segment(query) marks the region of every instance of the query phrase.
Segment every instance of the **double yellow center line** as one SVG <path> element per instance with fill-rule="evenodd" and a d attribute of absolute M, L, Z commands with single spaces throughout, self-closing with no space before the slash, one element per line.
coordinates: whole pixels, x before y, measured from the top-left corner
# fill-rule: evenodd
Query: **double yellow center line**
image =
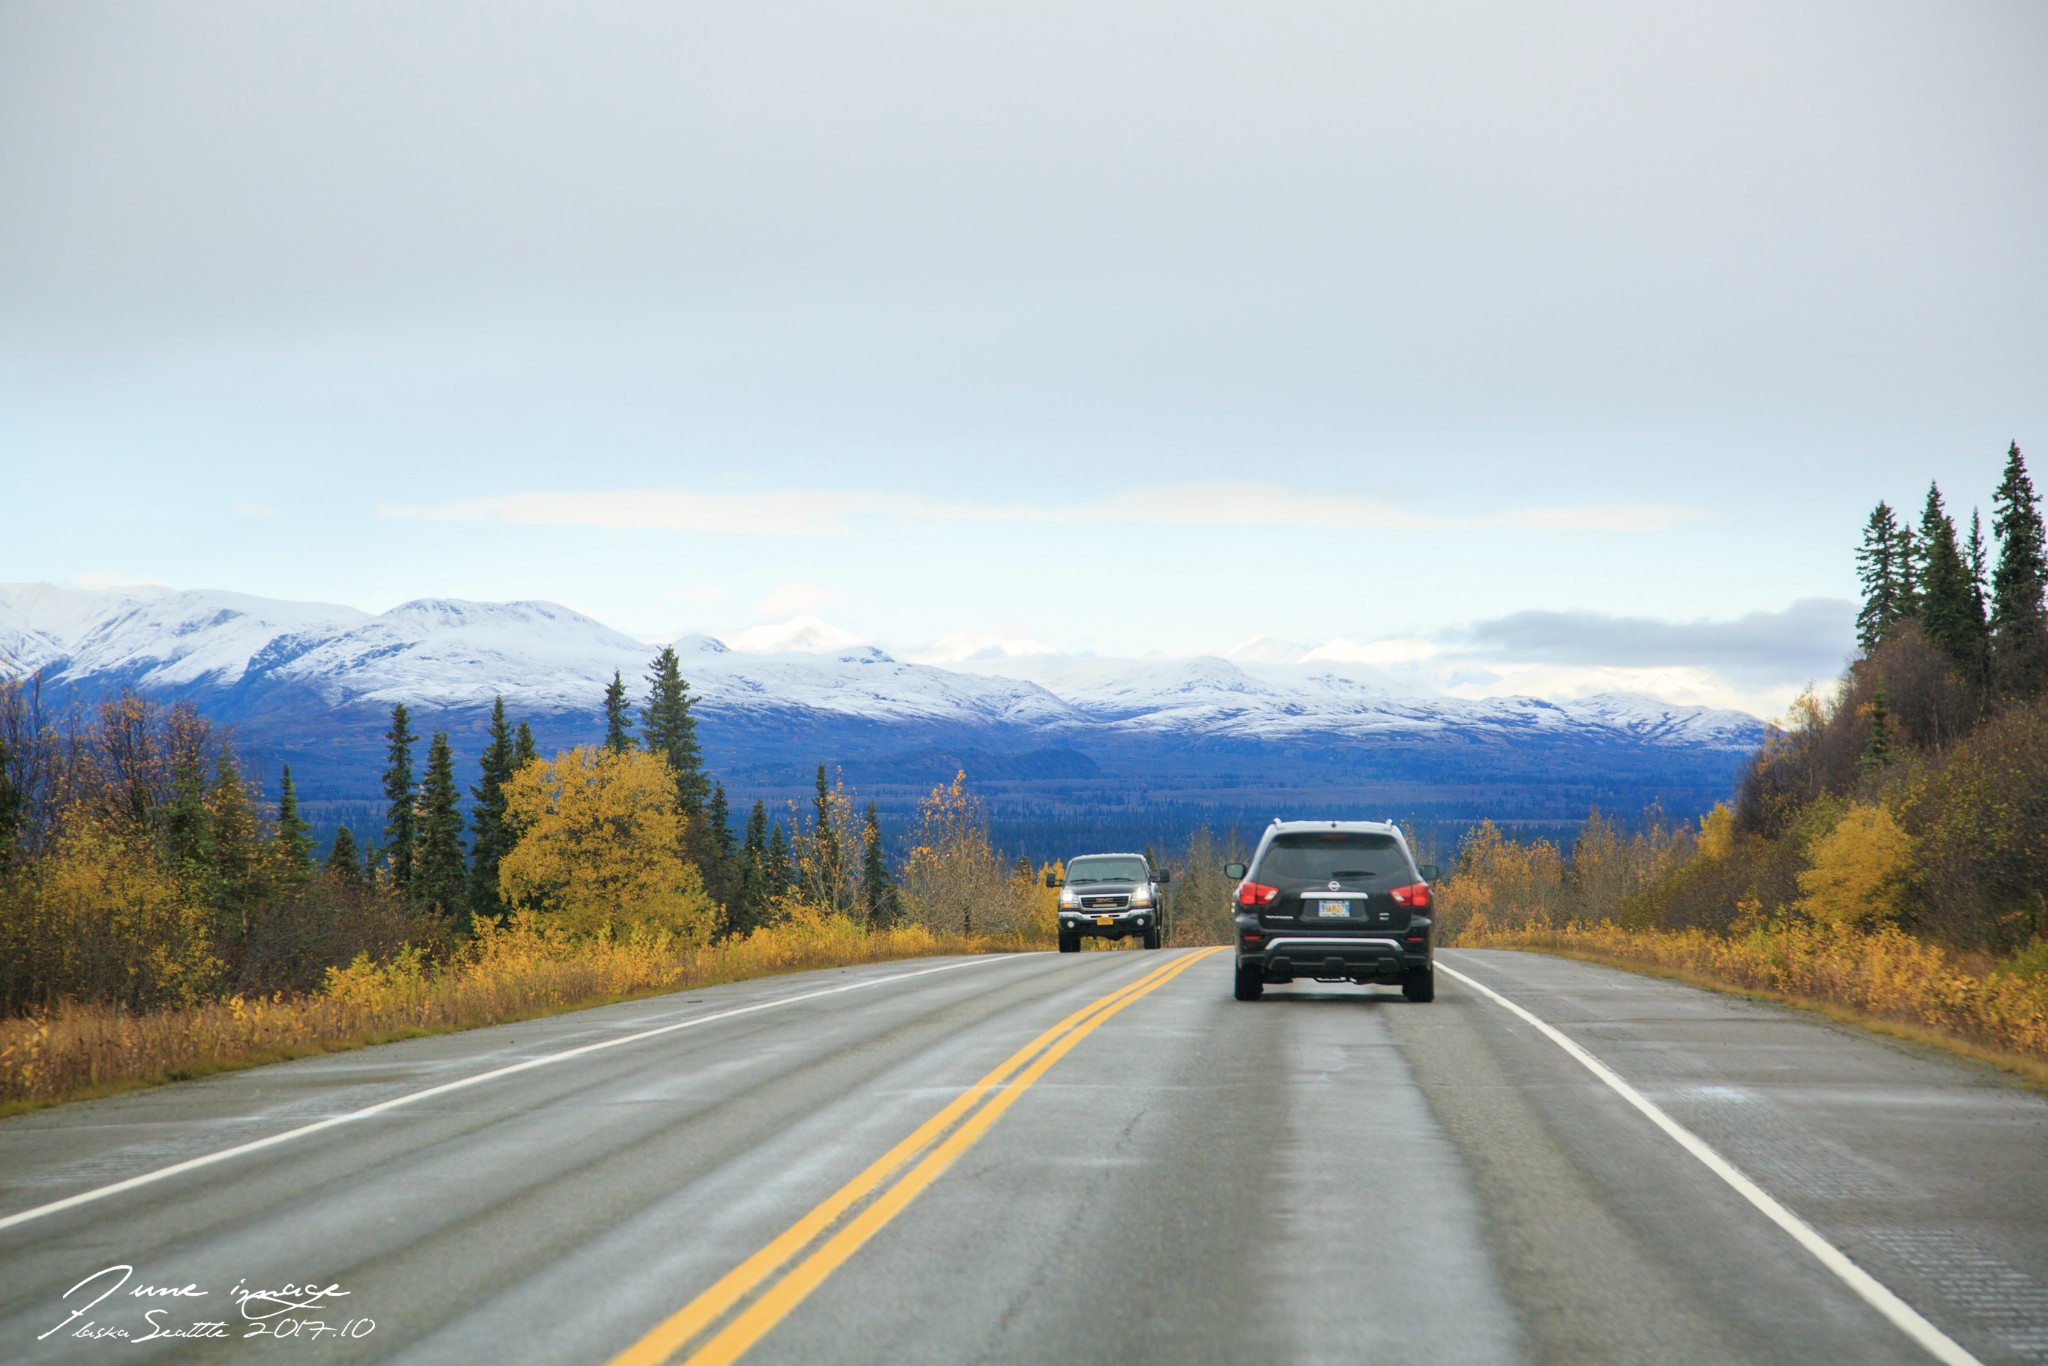
<path fill-rule="evenodd" d="M 879 1230 L 905 1208 L 1061 1058 L 1107 1019 L 1219 949 L 1190 952 L 1086 1005 L 1047 1030 L 963 1092 L 865 1170 L 613 1360 L 612 1366 L 657 1366 L 702 1337 L 761 1286 L 782 1274 L 685 1357 L 686 1366 L 723 1366 L 738 1359 Z"/>

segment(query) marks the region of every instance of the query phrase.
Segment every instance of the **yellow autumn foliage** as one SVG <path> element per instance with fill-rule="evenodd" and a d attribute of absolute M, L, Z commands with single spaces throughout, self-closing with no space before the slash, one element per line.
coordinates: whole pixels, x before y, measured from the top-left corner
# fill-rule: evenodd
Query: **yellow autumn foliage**
<path fill-rule="evenodd" d="M 500 888 L 513 910 L 541 912 L 570 935 L 664 933 L 691 945 L 708 941 L 717 916 L 697 869 L 683 857 L 685 819 L 678 806 L 673 776 L 664 758 L 644 751 L 613 752 L 579 746 L 520 768 L 506 784 L 507 819 L 519 838 L 500 862 Z"/>
<path fill-rule="evenodd" d="M 36 869 L 32 899 L 18 910 L 38 916 L 45 949 L 66 959 L 64 975 L 89 997 L 140 1007 L 190 1003 L 210 993 L 223 969 L 210 948 L 208 910 L 175 878 L 164 871 L 146 837 L 113 821 L 82 813 L 63 828 L 53 848 Z"/>
<path fill-rule="evenodd" d="M 1717 802 L 1709 812 L 1701 818 L 1697 846 L 1698 855 L 1707 859 L 1723 859 L 1733 851 L 1735 842 L 1734 814 L 1726 802 Z"/>
<path fill-rule="evenodd" d="M 1883 806 L 1858 803 L 1848 806 L 1830 831 L 1813 842 L 1808 854 L 1810 866 L 1797 875 L 1802 896 L 1795 904 L 1797 909 L 1818 923 L 1849 929 L 1895 924 L 1903 905 L 1905 884 L 1912 865 L 1913 841 Z"/>

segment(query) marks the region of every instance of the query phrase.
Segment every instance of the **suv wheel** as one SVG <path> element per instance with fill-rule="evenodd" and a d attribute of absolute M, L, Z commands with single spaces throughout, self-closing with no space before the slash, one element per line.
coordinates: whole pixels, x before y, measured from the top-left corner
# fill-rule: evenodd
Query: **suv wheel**
<path fill-rule="evenodd" d="M 1402 986 L 1403 994 L 1408 1001 L 1419 1003 L 1428 1003 L 1434 1000 L 1434 983 L 1433 968 L 1425 968 L 1410 971 L 1405 978 Z"/>
<path fill-rule="evenodd" d="M 1161 948 L 1161 930 L 1156 924 L 1146 928 L 1143 935 L 1143 945 L 1145 949 L 1154 950 Z"/>
<path fill-rule="evenodd" d="M 1079 936 L 1062 931 L 1058 935 L 1058 950 L 1062 953 L 1075 953 L 1080 950 Z"/>
<path fill-rule="evenodd" d="M 1256 1001 L 1263 995 L 1264 983 L 1258 968 L 1240 965 L 1236 970 L 1235 979 L 1235 998 L 1240 1001 Z"/>

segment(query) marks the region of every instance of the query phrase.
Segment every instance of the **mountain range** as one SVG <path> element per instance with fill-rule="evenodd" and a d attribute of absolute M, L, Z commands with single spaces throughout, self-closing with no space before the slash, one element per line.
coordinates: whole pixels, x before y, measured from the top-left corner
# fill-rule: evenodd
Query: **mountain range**
<path fill-rule="evenodd" d="M 742 652 L 704 634 L 673 641 L 698 702 L 707 762 L 741 795 L 795 792 L 819 762 L 837 765 L 893 807 L 963 766 L 1000 813 L 1084 813 L 1094 805 L 1250 816 L 1311 801 L 1364 802 L 1446 818 L 1571 819 L 1596 802 L 1612 809 L 1657 801 L 1680 813 L 1721 796 L 1766 729 L 1757 718 L 1621 693 L 1558 702 L 1526 697 L 1474 699 L 1406 694 L 1360 665 L 1197 658 L 1116 660 L 1043 654 L 977 660 L 948 667 L 905 661 L 822 623 L 799 622 L 771 639 L 773 653 Z M 234 728 L 255 759 L 291 762 L 310 795 L 339 804 L 374 801 L 382 724 L 398 701 L 472 752 L 494 695 L 549 744 L 591 739 L 601 728 L 601 693 L 616 669 L 637 696 L 655 646 L 556 603 L 420 599 L 375 615 L 344 606 L 145 587 L 104 590 L 0 584 L 0 673 L 40 675 L 45 687 L 90 699 L 123 689 L 188 701 Z"/>

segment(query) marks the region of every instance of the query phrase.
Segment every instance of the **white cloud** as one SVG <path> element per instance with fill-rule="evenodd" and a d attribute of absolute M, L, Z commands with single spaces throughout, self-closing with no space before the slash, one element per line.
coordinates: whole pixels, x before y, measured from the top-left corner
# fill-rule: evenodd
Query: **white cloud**
<path fill-rule="evenodd" d="M 1422 531 L 1510 526 L 1527 530 L 1569 532 L 1646 532 L 1704 519 L 1704 514 L 1673 506 L 1620 504 L 1514 510 L 1452 518 L 1434 517 L 1351 495 L 1306 493 L 1260 482 L 1208 481 L 1137 488 L 1057 506 L 955 502 L 915 495 L 867 491 L 790 490 L 739 494 L 713 494 L 667 489 L 596 492 L 536 492 L 502 495 L 431 506 L 387 506 L 379 514 L 389 518 L 757 535 L 846 536 L 856 520 L 877 518 L 940 521 L 1187 526 L 1276 526 L 1357 530 Z"/>
<path fill-rule="evenodd" d="M 1057 656 L 1062 652 L 1051 646 L 1017 635 L 966 628 L 945 632 L 927 647 L 906 656 L 911 662 L 942 666 L 977 661 Z"/>
<path fill-rule="evenodd" d="M 1443 647 L 1420 637 L 1405 637 L 1357 644 L 1340 638 L 1306 651 L 1299 657 L 1303 663 L 1342 663 L 1384 668 L 1422 664 L 1443 655 Z"/>
<path fill-rule="evenodd" d="M 854 634 L 811 615 L 801 614 L 784 621 L 763 623 L 723 637 L 729 648 L 744 653 L 772 654 L 783 653 L 827 653 L 861 645 L 861 639 Z"/>

